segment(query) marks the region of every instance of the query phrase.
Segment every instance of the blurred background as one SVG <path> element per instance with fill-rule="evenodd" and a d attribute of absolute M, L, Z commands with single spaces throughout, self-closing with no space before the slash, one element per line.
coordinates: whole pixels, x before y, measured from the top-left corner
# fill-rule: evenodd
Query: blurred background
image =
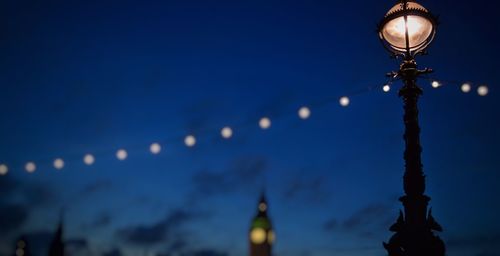
<path fill-rule="evenodd" d="M 268 204 L 268 213 L 277 237 L 273 249 L 276 256 L 387 255 L 381 244 L 390 238 L 389 226 L 395 221 L 402 206 L 397 199 L 402 195 L 403 153 L 402 103 L 397 94 L 400 82 L 384 93 L 385 74 L 399 68 L 399 62 L 390 58 L 379 42 L 375 26 L 395 1 L 193 1 L 18 1 L 0 2 L 0 164 L 5 165 L 0 181 L 0 255 L 14 255 L 19 238 L 27 239 L 32 255 L 46 255 L 60 223 L 67 255 L 115 256 L 120 255 L 207 256 L 248 255 L 250 225 L 264 190 Z M 495 1 L 419 1 L 440 17 L 441 24 L 429 55 L 417 58 L 420 67 L 434 67 L 434 79 L 448 81 L 435 90 L 426 79 L 418 81 L 425 91 L 420 103 L 424 170 L 427 176 L 427 194 L 432 197 L 433 214 L 446 231 L 441 234 L 450 255 L 498 256 L 500 203 L 498 197 L 500 128 L 497 86 L 500 81 L 497 70 L 499 30 Z M 298 108 L 308 106 L 311 114 L 306 120 L 297 117 Z M 488 85 L 489 94 L 482 98 L 475 91 L 478 85 Z M 464 94 L 460 89 L 461 82 L 471 82 L 474 90 Z M 261 117 L 268 117 L 272 126 L 264 130 L 258 126 Z M 221 138 L 220 128 L 232 127 L 231 139 Z M 338 105 L 338 97 L 350 95 L 348 107 Z M 194 135 L 195 146 L 185 147 L 185 135 Z M 64 160 L 60 170 L 53 167 L 56 158 Z M 121 160 L 115 155 L 120 148 L 127 151 Z M 161 146 L 152 154 L 149 149 L 152 142 Z M 92 154 L 92 161 L 83 162 L 84 154 Z"/>

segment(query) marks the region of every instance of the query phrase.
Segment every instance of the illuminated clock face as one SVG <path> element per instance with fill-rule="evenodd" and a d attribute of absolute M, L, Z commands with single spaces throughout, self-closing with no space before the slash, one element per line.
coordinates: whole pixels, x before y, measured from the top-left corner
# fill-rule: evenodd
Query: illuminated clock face
<path fill-rule="evenodd" d="M 255 228 L 251 230 L 250 237 L 252 243 L 257 244 L 261 244 L 265 242 L 266 240 L 266 232 L 264 229 L 260 228 Z"/>
<path fill-rule="evenodd" d="M 265 212 L 267 209 L 267 205 L 264 203 L 260 203 L 259 205 L 259 209 L 261 212 Z"/>
<path fill-rule="evenodd" d="M 268 235 L 267 239 L 269 244 L 273 244 L 275 242 L 276 236 L 275 238 L 275 234 L 271 229 L 268 233 Z"/>

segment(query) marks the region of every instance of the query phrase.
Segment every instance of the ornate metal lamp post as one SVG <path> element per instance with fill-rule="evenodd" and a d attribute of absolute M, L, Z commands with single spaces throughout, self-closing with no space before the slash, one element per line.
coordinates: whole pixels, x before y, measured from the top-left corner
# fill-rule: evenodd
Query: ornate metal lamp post
<path fill-rule="evenodd" d="M 406 146 L 404 154 L 405 163 L 404 184 L 405 195 L 400 198 L 404 208 L 395 224 L 389 229 L 395 233 L 388 243 L 383 243 L 390 256 L 445 256 L 445 245 L 433 231 L 442 231 L 441 227 L 434 219 L 428 207 L 429 197 L 425 195 L 425 176 L 422 169 L 421 157 L 420 130 L 418 122 L 418 110 L 417 103 L 419 97 L 422 93 L 422 89 L 416 85 L 416 81 L 419 76 L 432 72 L 432 69 L 418 70 L 415 60 L 416 56 L 424 53 L 436 34 L 437 20 L 430 12 L 421 5 L 411 0 L 399 0 L 397 4 L 385 15 L 378 28 L 379 35 L 385 47 L 396 57 L 401 57 L 403 61 L 398 72 L 391 72 L 390 76 L 403 80 L 404 85 L 399 92 L 399 96 L 403 98 L 404 104 L 404 117 L 405 131 L 404 138 Z"/>

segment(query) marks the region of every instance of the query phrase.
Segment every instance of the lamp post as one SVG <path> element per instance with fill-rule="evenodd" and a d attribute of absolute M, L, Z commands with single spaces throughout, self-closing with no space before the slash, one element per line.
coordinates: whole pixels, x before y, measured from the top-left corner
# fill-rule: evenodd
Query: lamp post
<path fill-rule="evenodd" d="M 432 72 L 431 69 L 418 70 L 415 60 L 416 56 L 424 53 L 436 34 L 437 20 L 430 12 L 421 5 L 411 0 L 399 0 L 397 4 L 391 8 L 379 24 L 378 31 L 381 41 L 393 56 L 403 59 L 399 71 L 390 73 L 390 75 L 403 81 L 403 86 L 398 93 L 404 103 L 404 117 L 405 131 L 404 135 L 405 147 L 404 157 L 405 161 L 405 171 L 403 180 L 405 195 L 400 198 L 404 208 L 404 213 L 400 211 L 400 215 L 396 223 L 391 226 L 390 230 L 395 233 L 388 243 L 384 243 L 385 248 L 390 256 L 445 256 L 445 247 L 443 241 L 433 231 L 442 231 L 441 227 L 434 219 L 428 207 L 429 197 L 425 195 L 425 176 L 423 172 L 421 160 L 420 129 L 418 122 L 418 100 L 423 90 L 417 86 L 416 81 L 419 76 Z"/>

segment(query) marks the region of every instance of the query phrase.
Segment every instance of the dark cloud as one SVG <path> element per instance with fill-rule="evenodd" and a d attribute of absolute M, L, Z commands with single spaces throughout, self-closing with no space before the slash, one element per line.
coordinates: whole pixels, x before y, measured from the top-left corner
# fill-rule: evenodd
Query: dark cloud
<path fill-rule="evenodd" d="M 360 209 L 347 218 L 342 221 L 338 221 L 335 217 L 326 221 L 323 225 L 323 229 L 328 232 L 333 231 L 340 231 L 346 233 L 352 233 L 362 238 L 372 238 L 375 234 L 380 233 L 380 231 L 388 229 L 391 224 L 396 221 L 397 216 L 397 212 L 394 212 L 394 208 L 387 204 L 380 203 L 378 204 L 372 204 Z"/>
<path fill-rule="evenodd" d="M 87 250 L 89 245 L 87 240 L 83 238 L 73 238 L 75 239 L 70 239 L 66 241 L 65 242 L 66 249 L 70 252 L 75 252 L 85 250 Z"/>
<path fill-rule="evenodd" d="M 496 256 L 500 255 L 496 252 L 498 250 L 496 249 L 495 249 L 490 252 L 481 252 L 475 255 L 478 256 Z"/>
<path fill-rule="evenodd" d="M 176 240 L 171 243 L 170 244 L 167 251 L 174 252 L 176 252 L 183 251 L 188 245 L 187 241 L 181 237 L 177 237 Z"/>
<path fill-rule="evenodd" d="M 491 233 L 489 234 L 472 234 L 452 237 L 446 241 L 447 246 L 451 247 L 460 248 L 467 248 L 465 247 L 474 248 L 491 248 L 496 247 L 496 245 L 500 244 L 500 233 Z"/>
<path fill-rule="evenodd" d="M 0 191 L 2 195 L 0 198 L 0 203 L 5 202 L 16 202 L 22 204 L 28 205 L 31 207 L 36 206 L 47 205 L 54 202 L 55 199 L 57 198 L 55 193 L 50 188 L 44 184 L 23 182 L 10 178 L 10 176 L 2 176 L 0 179 Z"/>
<path fill-rule="evenodd" d="M 101 191 L 110 189 L 112 185 L 112 182 L 108 180 L 100 180 L 93 183 L 87 185 L 81 190 L 80 194 L 84 196 Z"/>
<path fill-rule="evenodd" d="M 2 196 L 1 198 L 0 196 L 0 200 L 4 199 L 9 196 L 15 191 L 18 186 L 18 183 L 10 178 L 10 176 L 0 176 L 0 193 Z"/>
<path fill-rule="evenodd" d="M 105 191 L 109 190 L 112 186 L 112 182 L 109 180 L 98 180 L 96 181 L 88 184 L 74 194 L 70 201 L 67 201 L 65 207 L 70 207 L 74 205 L 78 204 L 95 194 L 99 192 Z"/>
<path fill-rule="evenodd" d="M 201 250 L 190 252 L 183 254 L 183 256 L 228 256 L 228 254 L 226 253 L 213 250 L 209 249 L 205 249 Z"/>
<path fill-rule="evenodd" d="M 355 213 L 350 217 L 343 222 L 342 225 L 343 228 L 349 230 L 357 230 L 369 226 L 373 224 L 379 224 L 383 225 L 387 223 L 387 216 L 393 216 L 394 214 L 391 207 L 385 204 L 374 204 L 361 209 Z"/>
<path fill-rule="evenodd" d="M 44 255 L 48 252 L 50 243 L 52 241 L 54 233 L 49 231 L 41 230 L 43 231 L 36 231 L 29 233 L 23 235 L 31 252 L 35 255 L 39 256 Z"/>
<path fill-rule="evenodd" d="M 220 102 L 210 99 L 205 99 L 199 101 L 195 104 L 190 105 L 185 108 L 183 112 L 187 119 L 186 122 L 186 129 L 191 133 L 198 133 L 203 131 L 209 128 L 210 124 L 210 119 L 213 113 L 217 113 L 218 109 L 221 107 Z"/>
<path fill-rule="evenodd" d="M 17 204 L 3 203 L 0 202 L 0 235 L 5 235 L 17 230 L 24 224 L 27 219 L 29 215 L 29 211 L 25 206 Z"/>
<path fill-rule="evenodd" d="M 166 239 L 167 233 L 167 227 L 164 221 L 147 226 L 137 226 L 123 229 L 119 231 L 119 236 L 127 242 L 140 245 L 150 245 L 162 242 Z"/>
<path fill-rule="evenodd" d="M 198 250 L 183 252 L 174 252 L 176 251 L 170 252 L 160 253 L 155 256 L 171 256 L 175 255 L 184 256 L 228 256 L 229 254 L 225 252 L 221 252 L 216 250 L 210 249 L 200 249 L 202 250 Z"/>
<path fill-rule="evenodd" d="M 195 197 L 204 196 L 202 197 L 227 193 L 237 191 L 252 189 L 259 185 L 263 187 L 264 173 L 267 167 L 267 161 L 262 157 L 242 157 L 234 160 L 226 170 L 217 172 L 205 171 L 201 171 L 195 174 L 192 179 L 195 188 L 194 195 Z"/>
<path fill-rule="evenodd" d="M 254 119 L 260 118 L 263 115 L 273 117 L 277 117 L 281 116 L 290 111 L 290 105 L 295 103 L 297 99 L 297 95 L 292 91 L 288 88 L 285 90 L 281 90 L 271 97 L 269 99 L 267 102 L 259 107 L 256 114 L 257 114 Z"/>
<path fill-rule="evenodd" d="M 31 207 L 36 206 L 40 206 L 52 204 L 57 201 L 56 200 L 56 195 L 53 190 L 48 187 L 48 186 L 40 184 L 26 184 L 26 186 L 22 189 L 23 191 L 24 197 L 26 204 L 30 206 Z"/>
<path fill-rule="evenodd" d="M 120 249 L 114 248 L 116 249 L 113 249 L 109 251 L 102 254 L 102 256 L 122 256 L 123 254 Z"/>
<path fill-rule="evenodd" d="M 0 235 L 6 235 L 18 231 L 27 220 L 30 214 L 29 213 L 36 207 L 48 205 L 54 201 L 56 197 L 49 187 L 38 183 L 23 183 L 8 176 L 2 176 L 0 179 L 0 191 L 2 196 L 0 198 L 0 228 Z"/>
<path fill-rule="evenodd" d="M 94 219 L 90 225 L 91 227 L 96 228 L 101 228 L 107 226 L 111 223 L 112 219 L 111 215 L 107 213 L 101 213 Z"/>
<path fill-rule="evenodd" d="M 328 199 L 330 194 L 327 190 L 328 185 L 326 177 L 320 176 L 311 176 L 310 174 L 303 172 L 299 173 L 301 174 L 296 175 L 290 180 L 288 182 L 284 190 L 283 196 L 287 200 L 299 200 L 308 202 L 313 203 L 321 203 Z"/>
<path fill-rule="evenodd" d="M 207 171 L 202 171 L 197 173 L 193 176 L 192 180 L 195 185 L 196 189 L 196 193 L 202 195 L 212 195 L 220 193 L 224 193 L 230 191 L 232 188 L 232 186 L 227 179 L 223 173 L 215 173 Z"/>
<path fill-rule="evenodd" d="M 182 229 L 186 224 L 202 215 L 202 214 L 177 209 L 168 214 L 165 218 L 158 222 L 151 225 L 143 225 L 130 227 L 118 230 L 117 232 L 117 236 L 126 242 L 129 243 L 142 246 L 148 246 L 160 243 L 165 243 L 174 238 Z"/>
<path fill-rule="evenodd" d="M 338 228 L 339 224 L 337 220 L 335 219 L 331 219 L 327 221 L 326 221 L 323 226 L 324 229 L 328 231 L 335 230 Z"/>

